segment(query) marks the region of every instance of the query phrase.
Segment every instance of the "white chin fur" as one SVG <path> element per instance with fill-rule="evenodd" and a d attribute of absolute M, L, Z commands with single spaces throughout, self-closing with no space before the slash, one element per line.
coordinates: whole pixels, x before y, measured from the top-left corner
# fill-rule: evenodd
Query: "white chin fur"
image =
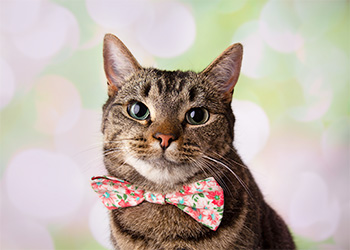
<path fill-rule="evenodd" d="M 171 172 L 166 168 L 155 168 L 150 164 L 144 161 L 131 156 L 127 158 L 126 163 L 130 165 L 136 169 L 140 174 L 149 180 L 156 183 L 162 183 L 174 184 L 179 182 L 185 178 L 188 177 L 188 173 L 185 172 L 187 171 L 171 171 Z"/>

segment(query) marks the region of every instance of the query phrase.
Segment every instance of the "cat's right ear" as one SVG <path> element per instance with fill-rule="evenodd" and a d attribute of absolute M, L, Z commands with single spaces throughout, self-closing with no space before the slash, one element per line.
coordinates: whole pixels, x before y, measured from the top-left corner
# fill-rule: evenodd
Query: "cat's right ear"
<path fill-rule="evenodd" d="M 239 77 L 240 73 L 242 59 L 243 53 L 243 45 L 237 43 L 230 46 L 218 57 L 203 71 L 200 73 L 203 75 L 213 84 L 217 86 L 222 93 L 224 98 L 227 102 L 231 102 L 234 89 Z"/>
<path fill-rule="evenodd" d="M 126 78 L 142 68 L 135 58 L 123 43 L 115 36 L 111 34 L 106 34 L 104 38 L 103 48 L 104 68 L 107 79 L 108 87 L 108 95 L 111 96 L 115 95 L 122 86 Z"/>

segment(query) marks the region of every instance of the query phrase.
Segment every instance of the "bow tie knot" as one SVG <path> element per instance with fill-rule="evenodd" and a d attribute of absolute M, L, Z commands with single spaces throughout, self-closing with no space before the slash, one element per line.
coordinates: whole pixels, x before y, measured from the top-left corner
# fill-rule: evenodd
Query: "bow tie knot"
<path fill-rule="evenodd" d="M 151 203 L 160 204 L 164 205 L 166 202 L 165 203 L 166 196 L 162 194 L 157 194 L 146 192 L 145 191 L 144 196 L 145 200 Z"/>
<path fill-rule="evenodd" d="M 164 205 L 168 203 L 176 206 L 199 222 L 213 230 L 217 229 L 222 219 L 223 214 L 224 200 L 223 190 L 215 180 L 213 177 L 202 180 L 189 185 L 185 185 L 182 189 L 177 192 L 167 194 L 153 193 L 148 192 L 137 187 L 128 182 L 109 176 L 99 176 L 97 177 L 93 177 L 91 185 L 95 192 L 97 192 L 102 200 L 103 204 L 110 210 L 115 209 L 136 206 L 145 201 L 152 203 Z"/>

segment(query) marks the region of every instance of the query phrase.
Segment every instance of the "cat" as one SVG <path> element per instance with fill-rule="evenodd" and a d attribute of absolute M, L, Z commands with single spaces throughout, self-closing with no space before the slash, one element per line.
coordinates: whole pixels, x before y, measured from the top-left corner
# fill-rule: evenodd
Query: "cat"
<path fill-rule="evenodd" d="M 104 163 L 110 177 L 119 179 L 150 193 L 161 194 L 174 193 L 193 183 L 213 177 L 224 192 L 224 207 L 221 222 L 216 230 L 200 223 L 173 204 L 157 204 L 145 201 L 135 206 L 113 209 L 109 210 L 111 235 L 111 241 L 115 249 L 169 249 L 173 250 L 218 249 L 296 249 L 292 237 L 284 221 L 265 201 L 252 175 L 233 146 L 235 117 L 231 108 L 231 103 L 235 85 L 239 77 L 243 51 L 242 44 L 234 44 L 230 46 L 200 73 L 189 71 L 170 71 L 142 67 L 123 43 L 114 35 L 106 33 L 103 48 L 104 67 L 108 86 L 108 99 L 103 108 L 102 130 L 104 143 Z"/>

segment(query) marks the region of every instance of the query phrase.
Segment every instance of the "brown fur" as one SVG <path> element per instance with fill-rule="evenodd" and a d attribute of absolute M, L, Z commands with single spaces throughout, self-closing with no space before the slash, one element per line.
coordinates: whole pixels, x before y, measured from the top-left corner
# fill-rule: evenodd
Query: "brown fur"
<path fill-rule="evenodd" d="M 134 207 L 111 210 L 110 215 L 111 237 L 115 249 L 207 249 L 295 249 L 294 243 L 285 223 L 265 201 L 251 174 L 233 147 L 235 119 L 230 104 L 234 87 L 238 79 L 242 56 L 242 46 L 238 44 L 232 45 L 202 72 L 198 74 L 190 71 L 164 71 L 151 68 L 142 68 L 120 40 L 113 35 L 107 34 L 104 43 L 104 54 L 105 70 L 109 85 L 109 98 L 103 109 L 104 161 L 109 174 L 132 183 L 149 192 L 166 193 L 179 190 L 182 185 L 213 176 L 225 191 L 225 204 L 223 220 L 217 231 L 213 231 L 199 223 L 173 205 L 160 205 L 146 202 Z M 196 107 L 204 107 L 210 112 L 210 119 L 203 125 L 191 125 L 186 122 L 185 115 L 188 110 Z M 150 118 L 141 121 L 133 118 L 128 114 L 128 105 L 136 101 L 144 103 L 150 110 Z M 159 140 L 153 135 L 158 133 L 175 135 L 165 151 L 159 144 Z"/>

